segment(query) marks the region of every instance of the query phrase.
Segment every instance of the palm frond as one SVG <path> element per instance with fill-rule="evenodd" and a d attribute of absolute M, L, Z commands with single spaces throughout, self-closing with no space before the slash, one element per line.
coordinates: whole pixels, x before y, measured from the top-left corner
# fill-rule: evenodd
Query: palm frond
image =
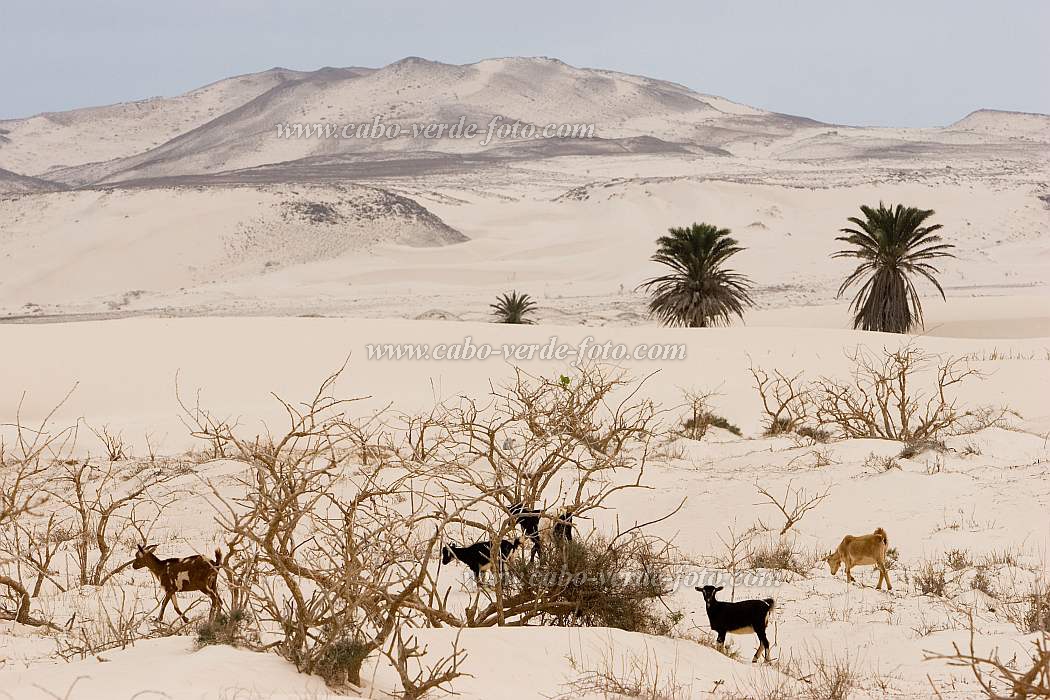
<path fill-rule="evenodd" d="M 519 324 L 534 324 L 532 320 L 526 317 L 537 308 L 536 303 L 532 301 L 528 294 L 520 294 L 516 291 L 502 294 L 498 297 L 496 303 L 490 304 L 498 323 Z"/>
<path fill-rule="evenodd" d="M 745 307 L 754 305 L 749 293 L 753 285 L 747 277 L 723 266 L 730 258 L 742 250 L 728 229 L 720 229 L 707 223 L 695 223 L 689 227 L 669 229 L 668 234 L 657 239 L 657 251 L 650 259 L 670 268 L 670 273 L 647 280 L 638 287 L 652 294 L 649 306 L 649 312 L 667 326 L 703 327 L 722 324 L 728 325 L 734 315 L 742 318 Z"/>
<path fill-rule="evenodd" d="M 906 333 L 916 324 L 923 326 L 923 316 L 920 298 L 912 278 L 913 273 L 920 275 L 932 283 L 944 299 L 944 290 L 935 276 L 941 271 L 926 261 L 946 257 L 955 257 L 950 251 L 954 246 L 935 233 L 943 228 L 940 224 L 923 225 L 935 212 L 901 205 L 887 207 L 880 202 L 879 207 L 860 206 L 865 218 L 849 217 L 848 221 L 855 226 L 841 229 L 836 240 L 852 246 L 832 253 L 832 258 L 856 258 L 862 262 L 845 278 L 838 291 L 839 297 L 858 282 L 862 283 L 851 303 L 854 328 L 886 332 Z"/>

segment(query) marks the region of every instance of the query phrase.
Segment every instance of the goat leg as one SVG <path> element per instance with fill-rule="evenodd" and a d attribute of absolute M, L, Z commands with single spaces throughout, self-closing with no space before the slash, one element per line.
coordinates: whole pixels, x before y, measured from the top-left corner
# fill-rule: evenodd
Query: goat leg
<path fill-rule="evenodd" d="M 171 602 L 173 607 L 176 612 L 184 622 L 189 623 L 189 619 L 178 606 L 175 598 L 173 594 L 170 596 Z"/>
<path fill-rule="evenodd" d="M 168 603 L 172 597 L 172 593 L 166 593 L 161 605 L 160 611 L 157 618 L 158 622 L 162 622 L 164 613 L 166 609 Z"/>
<path fill-rule="evenodd" d="M 755 629 L 756 633 L 760 642 L 760 647 L 756 651 L 752 663 L 756 663 L 760 652 L 764 651 L 764 659 L 766 663 L 770 663 L 769 649 L 770 647 L 768 639 L 766 636 L 764 627 Z"/>

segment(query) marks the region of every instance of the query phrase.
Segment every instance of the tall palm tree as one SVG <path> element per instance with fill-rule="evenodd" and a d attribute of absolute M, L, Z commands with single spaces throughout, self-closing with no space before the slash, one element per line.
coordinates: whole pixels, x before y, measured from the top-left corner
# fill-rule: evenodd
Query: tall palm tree
<path fill-rule="evenodd" d="M 917 323 L 921 326 L 923 322 L 921 303 L 912 278 L 915 273 L 929 279 L 945 299 L 944 291 L 935 276 L 940 271 L 928 261 L 943 257 L 955 257 L 949 250 L 955 246 L 945 243 L 935 232 L 942 228 L 940 224 L 924 225 L 935 212 L 906 206 L 886 207 L 880 202 L 879 207 L 860 206 L 865 218 L 852 217 L 848 219 L 857 228 L 843 228 L 836 240 L 851 244 L 853 248 L 837 251 L 832 257 L 853 257 L 862 261 L 844 281 L 838 290 L 838 297 L 856 283 L 864 280 L 851 303 L 854 328 L 883 332 L 906 333 Z"/>
<path fill-rule="evenodd" d="M 647 280 L 640 287 L 653 295 L 649 305 L 650 314 L 657 316 L 667 326 L 703 327 L 729 323 L 732 315 L 743 317 L 744 307 L 754 305 L 749 293 L 752 285 L 748 278 L 723 267 L 727 260 L 742 250 L 730 235 L 731 231 L 704 223 L 695 223 L 689 227 L 668 229 L 670 234 L 657 239 L 657 251 L 650 259 L 670 267 L 671 273 Z"/>
<path fill-rule="evenodd" d="M 536 309 L 536 305 L 526 293 L 520 294 L 516 291 L 503 294 L 497 298 L 497 302 L 490 305 L 499 323 L 518 324 L 533 324 L 532 320 L 525 317 Z"/>

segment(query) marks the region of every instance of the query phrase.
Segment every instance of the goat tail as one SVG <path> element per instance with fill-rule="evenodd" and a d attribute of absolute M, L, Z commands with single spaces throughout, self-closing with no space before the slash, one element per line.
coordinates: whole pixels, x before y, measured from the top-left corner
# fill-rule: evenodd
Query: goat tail
<path fill-rule="evenodd" d="M 223 558 L 221 548 L 216 547 L 215 552 L 215 557 L 214 566 L 217 568 L 221 568 L 223 565 Z"/>
<path fill-rule="evenodd" d="M 874 534 L 881 537 L 883 544 L 888 545 L 888 537 L 886 532 L 883 528 L 879 527 L 875 529 Z"/>

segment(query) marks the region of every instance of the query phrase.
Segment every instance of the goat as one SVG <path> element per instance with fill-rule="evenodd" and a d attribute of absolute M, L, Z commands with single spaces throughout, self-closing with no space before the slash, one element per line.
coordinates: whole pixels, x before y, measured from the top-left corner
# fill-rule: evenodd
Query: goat
<path fill-rule="evenodd" d="M 546 516 L 544 510 L 526 509 L 521 502 L 511 505 L 508 509 L 514 522 L 521 527 L 526 539 L 532 542 L 532 548 L 530 556 L 530 563 L 542 552 L 543 539 L 549 539 L 567 541 L 572 541 L 572 533 L 573 527 L 572 520 L 574 511 L 570 509 L 565 509 L 560 512 L 552 527 L 541 527 L 542 521 Z"/>
<path fill-rule="evenodd" d="M 540 523 L 543 511 L 534 509 L 525 509 L 524 504 L 519 502 L 510 506 L 508 511 L 516 525 L 520 526 L 525 537 L 532 542 L 532 548 L 530 556 L 530 563 L 541 553 Z"/>
<path fill-rule="evenodd" d="M 140 544 L 132 564 L 133 569 L 148 568 L 150 572 L 158 581 L 166 593 L 157 620 L 162 621 L 167 604 L 171 602 L 177 614 L 188 624 L 189 620 L 179 608 L 175 599 L 175 594 L 181 592 L 202 592 L 210 599 L 212 605 L 209 617 L 213 619 L 217 609 L 221 612 L 222 602 L 217 590 L 217 580 L 219 569 L 222 565 L 222 554 L 220 549 L 215 549 L 215 561 L 210 560 L 201 555 L 195 555 L 179 558 L 159 559 L 154 552 L 158 544 L 144 546 Z"/>
<path fill-rule="evenodd" d="M 764 660 L 769 663 L 769 643 L 765 633 L 769 614 L 776 602 L 772 598 L 734 602 L 716 601 L 716 592 L 723 590 L 722 586 L 717 587 L 706 585 L 695 589 L 703 594 L 711 627 L 717 634 L 717 642 L 720 650 L 724 650 L 725 634 L 745 634 L 753 632 L 757 635 L 760 645 L 753 656 L 752 663 L 757 662 L 760 652 L 764 651 Z"/>
<path fill-rule="evenodd" d="M 467 565 L 474 575 L 476 581 L 480 582 L 480 573 L 491 570 L 491 543 L 487 541 L 480 541 L 471 545 L 462 547 L 451 543 L 442 547 L 441 561 L 444 566 L 456 559 Z M 505 561 L 510 555 L 521 543 L 520 537 L 512 541 L 501 539 L 499 547 L 501 561 Z"/>
<path fill-rule="evenodd" d="M 876 589 L 880 588 L 884 579 L 887 585 L 887 590 L 893 590 L 886 566 L 886 556 L 888 545 L 888 538 L 885 530 L 879 527 L 872 534 L 860 536 L 847 535 L 842 540 L 835 551 L 826 558 L 830 568 L 831 574 L 835 576 L 840 566 L 844 564 L 847 582 L 856 582 L 851 573 L 851 567 L 862 565 L 875 565 L 879 570 L 880 574 Z"/>

